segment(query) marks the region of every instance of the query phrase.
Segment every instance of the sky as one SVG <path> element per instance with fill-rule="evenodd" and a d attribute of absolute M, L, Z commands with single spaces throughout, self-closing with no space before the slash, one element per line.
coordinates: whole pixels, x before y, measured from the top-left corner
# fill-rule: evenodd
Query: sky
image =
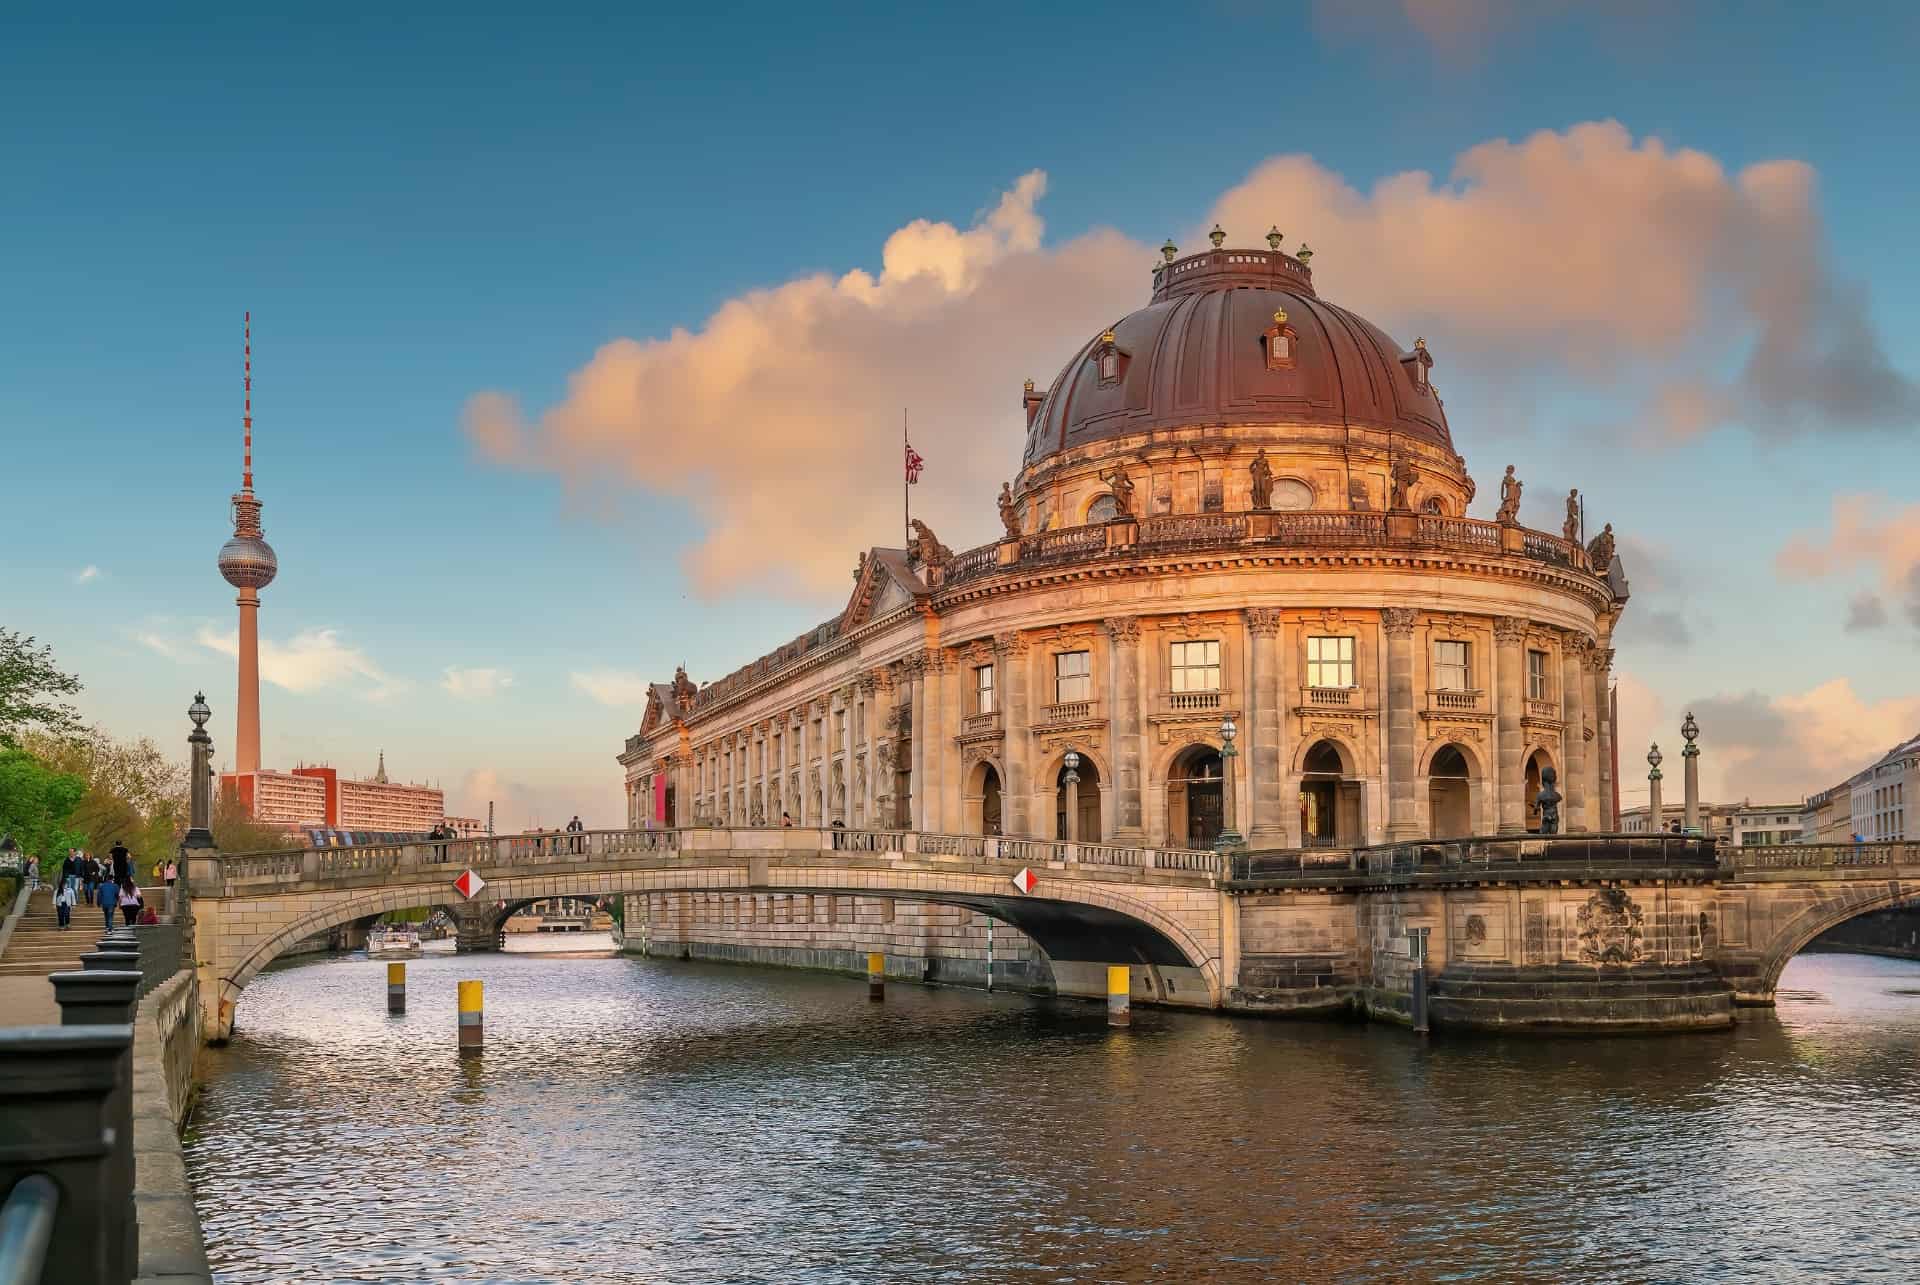
<path fill-rule="evenodd" d="M 520 825 L 622 821 L 619 753 L 651 680 L 716 678 L 838 611 L 860 549 L 897 539 L 900 408 L 928 464 L 914 505 L 956 550 L 993 535 L 997 486 L 1019 466 L 1022 379 L 1046 384 L 1083 340 L 1145 301 L 1157 245 L 1197 246 L 1217 218 L 1235 243 L 1256 244 L 1270 225 L 1313 246 L 1320 293 L 1431 349 L 1453 432 L 1490 518 L 1506 463 L 1527 481 L 1525 522 L 1555 530 L 1568 486 L 1616 531 L 1635 594 L 1616 637 L 1626 801 L 1645 791 L 1636 756 L 1696 712 L 1708 795 L 1773 801 L 1824 788 L 1920 726 L 1920 260 L 1912 252 L 1920 13 L 1914 6 L 1434 0 L 1146 5 L 545 7 L 519 14 L 342 5 L 302 18 L 260 7 L 15 9 L 0 49 L 0 514 L 0 623 L 40 637 L 86 682 L 81 712 L 117 733 L 179 742 L 196 688 L 215 706 L 216 759 L 232 747 L 234 598 L 214 567 L 240 469 L 241 313 L 253 311 L 256 486 L 282 571 L 263 595 L 263 756 L 270 766 L 312 761 L 444 786 L 450 810 Z"/>

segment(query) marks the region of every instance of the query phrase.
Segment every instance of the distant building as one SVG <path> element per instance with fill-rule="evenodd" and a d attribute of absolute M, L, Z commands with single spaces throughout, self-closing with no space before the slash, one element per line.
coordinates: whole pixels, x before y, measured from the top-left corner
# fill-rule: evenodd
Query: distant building
<path fill-rule="evenodd" d="M 1920 735 L 1893 748 L 1846 783 L 1852 832 L 1865 841 L 1899 841 L 1920 834 L 1920 804 L 1913 798 L 1920 785 Z"/>
<path fill-rule="evenodd" d="M 1737 847 L 1773 846 L 1799 843 L 1803 828 L 1802 819 L 1803 804 L 1797 801 L 1783 804 L 1761 804 L 1743 803 L 1731 816 L 1732 842 Z"/>
<path fill-rule="evenodd" d="M 1702 801 L 1699 805 L 1701 833 L 1719 838 L 1729 844 L 1733 841 L 1735 816 L 1747 805 L 1743 802 L 1735 804 Z M 1626 833 L 1645 833 L 1649 831 L 1648 806 L 1643 804 L 1622 811 L 1620 815 L 1620 831 Z M 1663 800 L 1663 822 L 1669 828 L 1684 821 L 1684 809 L 1682 799 Z"/>
<path fill-rule="evenodd" d="M 454 830 L 456 837 L 463 838 L 485 837 L 488 832 L 486 822 L 478 818 L 462 817 L 448 815 L 444 817 L 444 822 Z"/>
<path fill-rule="evenodd" d="M 445 820 L 443 790 L 425 785 L 393 783 L 388 779 L 382 753 L 374 777 L 364 780 L 342 777 L 330 766 L 302 766 L 287 772 L 263 770 L 222 774 L 222 789 L 238 797 L 254 819 L 300 827 L 319 827 L 350 831 L 424 833 Z M 485 833 L 481 822 L 463 819 L 476 828 L 475 833 Z"/>
<path fill-rule="evenodd" d="M 1802 806 L 1800 843 L 1820 844 L 1849 842 L 1852 831 L 1849 783 L 1844 782 L 1808 797 Z"/>

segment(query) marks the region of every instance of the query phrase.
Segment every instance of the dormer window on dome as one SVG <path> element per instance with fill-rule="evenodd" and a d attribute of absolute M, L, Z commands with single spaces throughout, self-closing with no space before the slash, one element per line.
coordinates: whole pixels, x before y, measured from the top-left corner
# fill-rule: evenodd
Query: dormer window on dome
<path fill-rule="evenodd" d="M 1114 331 L 1110 329 L 1104 332 L 1092 353 L 1099 375 L 1099 385 L 1104 388 L 1118 384 L 1123 376 L 1127 362 L 1127 355 L 1118 348 Z"/>
<path fill-rule="evenodd" d="M 1269 370 L 1293 369 L 1295 363 L 1294 357 L 1298 335 L 1288 322 L 1288 316 L 1284 309 L 1277 309 L 1273 315 L 1273 323 L 1265 332 L 1266 365 Z"/>
<path fill-rule="evenodd" d="M 1433 359 L 1427 349 L 1423 337 L 1417 339 L 1413 350 L 1402 355 L 1400 359 L 1407 369 L 1414 385 L 1418 389 L 1425 391 L 1430 387 L 1429 372 Z"/>

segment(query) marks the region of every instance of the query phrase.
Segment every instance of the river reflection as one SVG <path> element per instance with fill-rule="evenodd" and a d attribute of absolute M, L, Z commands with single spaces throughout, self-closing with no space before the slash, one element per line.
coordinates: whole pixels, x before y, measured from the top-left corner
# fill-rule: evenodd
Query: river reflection
<path fill-rule="evenodd" d="M 622 959 L 488 955 L 414 960 L 406 1018 L 384 1015 L 384 965 L 342 958 L 268 971 L 248 988 L 232 1045 L 206 1053 L 208 1082 L 188 1140 L 188 1161 L 220 1280 L 598 1282 L 833 1281 L 1892 1280 L 1920 1278 L 1920 1185 L 1907 1126 L 1920 1108 L 1920 965 L 1851 955 L 1806 955 L 1788 967 L 1778 1010 L 1720 1036 L 1568 1041 L 1419 1039 L 1385 1026 L 1236 1020 L 1136 1008 L 1131 1031 L 1109 1033 L 1098 1005 L 890 985 L 885 1005 L 868 1005 L 862 981 L 780 971 Z M 461 976 L 485 979 L 487 1052 L 478 1062 L 456 1057 L 455 982 Z"/>

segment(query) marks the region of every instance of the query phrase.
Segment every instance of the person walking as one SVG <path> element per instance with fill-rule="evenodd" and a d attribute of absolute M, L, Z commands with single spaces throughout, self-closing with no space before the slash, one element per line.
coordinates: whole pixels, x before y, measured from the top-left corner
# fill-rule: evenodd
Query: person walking
<path fill-rule="evenodd" d="M 125 883 L 134 881 L 134 874 L 131 862 L 131 854 L 123 839 L 117 839 L 110 851 L 112 879 L 117 883 Z"/>
<path fill-rule="evenodd" d="M 164 882 L 170 890 L 175 883 L 178 875 L 177 863 L 172 857 L 165 862 L 164 871 Z"/>
<path fill-rule="evenodd" d="M 114 927 L 115 915 L 118 906 L 118 886 L 110 880 L 103 879 L 96 885 L 95 894 L 96 904 L 103 910 L 104 929 L 110 933 Z"/>
<path fill-rule="evenodd" d="M 136 922 L 143 907 L 143 899 L 139 889 L 133 879 L 129 878 L 118 885 L 117 900 L 123 919 L 124 925 L 131 926 Z"/>
<path fill-rule="evenodd" d="M 80 864 L 78 850 L 70 848 L 66 858 L 62 864 L 60 872 L 60 881 L 62 885 L 73 885 L 78 882 L 80 871 Z"/>
<path fill-rule="evenodd" d="M 71 914 L 75 898 L 75 880 L 63 879 L 60 885 L 55 891 L 54 900 L 59 928 L 65 930 L 71 928 Z"/>

